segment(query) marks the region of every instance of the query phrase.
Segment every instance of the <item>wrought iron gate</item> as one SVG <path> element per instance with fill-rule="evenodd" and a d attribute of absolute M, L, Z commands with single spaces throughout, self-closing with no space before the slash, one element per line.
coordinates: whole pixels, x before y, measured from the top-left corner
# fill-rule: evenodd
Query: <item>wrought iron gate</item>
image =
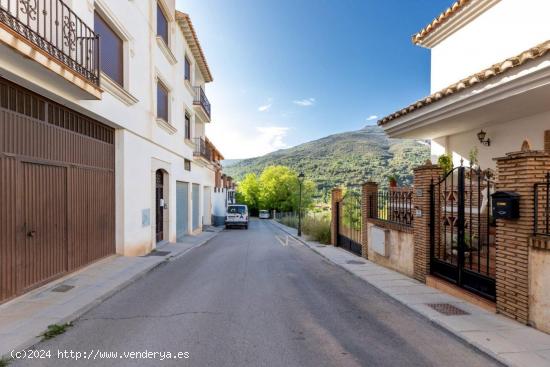
<path fill-rule="evenodd" d="M 430 190 L 430 232 L 431 255 L 430 270 L 433 275 L 443 278 L 479 295 L 491 300 L 495 299 L 496 286 L 495 279 L 495 228 L 491 214 L 491 195 L 494 191 L 494 184 L 483 170 L 460 166 L 452 170 L 436 183 L 432 182 Z"/>
<path fill-rule="evenodd" d="M 361 256 L 362 252 L 361 240 L 362 236 L 361 200 L 361 194 L 352 190 L 346 192 L 342 200 L 337 204 L 337 245 L 349 251 Z"/>

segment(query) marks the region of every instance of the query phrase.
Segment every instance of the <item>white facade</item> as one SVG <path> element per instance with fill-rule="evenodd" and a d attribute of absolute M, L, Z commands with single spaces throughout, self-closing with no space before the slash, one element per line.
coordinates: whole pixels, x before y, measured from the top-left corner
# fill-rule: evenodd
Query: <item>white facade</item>
<path fill-rule="evenodd" d="M 523 52 L 527 49 L 550 39 L 550 29 L 547 16 L 550 12 L 550 2 L 542 0 L 502 0 L 478 1 L 481 11 L 475 12 L 468 16 L 473 18 L 470 22 L 450 34 L 431 48 L 431 93 L 436 92 L 468 76 L 476 73 L 500 61 Z M 462 17 L 457 13 L 456 18 Z"/>
<path fill-rule="evenodd" d="M 115 134 L 116 164 L 116 253 L 133 256 L 146 254 L 156 247 L 155 230 L 155 172 L 161 168 L 164 172 L 164 199 L 167 205 L 164 211 L 164 240 L 171 242 L 176 242 L 176 181 L 200 185 L 199 205 L 202 224 L 210 224 L 211 198 L 215 184 L 215 167 L 213 163 L 194 155 L 195 144 L 191 140 L 185 140 L 185 112 L 191 116 L 191 138 L 204 136 L 204 124 L 209 122 L 200 117 L 194 104 L 195 91 L 192 87 L 203 86 L 211 78 L 200 71 L 196 48 L 192 50 L 181 27 L 176 20 L 175 0 L 158 0 L 169 21 L 169 46 L 156 36 L 157 0 L 140 1 L 96 0 L 92 1 L 72 1 L 67 4 L 90 27 L 94 27 L 94 11 L 98 12 L 124 42 L 124 89 L 118 86 L 102 74 L 100 87 L 103 91 L 100 100 L 83 92 L 78 87 L 48 70 L 34 60 L 25 57 L 11 47 L 0 44 L 1 65 L 0 72 L 3 77 L 116 129 Z M 157 120 L 157 84 L 159 80 L 169 89 L 169 123 Z M 184 80 L 184 60 L 186 56 L 191 63 L 191 82 Z M 192 228 L 192 197 L 190 189 L 189 196 L 188 228 Z M 185 159 L 192 162 L 190 171 L 185 169 Z"/>
<path fill-rule="evenodd" d="M 471 150 L 478 150 L 478 163 L 482 169 L 495 168 L 494 158 L 511 151 L 518 151 L 526 138 L 534 149 L 544 149 L 544 132 L 550 129 L 549 119 L 550 115 L 550 54 L 546 52 L 541 56 L 527 51 L 550 40 L 550 31 L 547 16 L 550 12 L 550 2 L 538 0 L 473 0 L 450 16 L 446 21 L 435 27 L 418 43 L 431 51 L 431 101 L 422 100 L 420 108 L 408 108 L 381 125 L 391 137 L 432 139 L 432 161 L 436 162 L 440 155 L 446 153 L 452 155 L 455 166 L 463 160 L 467 166 Z M 458 81 L 480 74 L 491 73 L 488 79 L 465 87 L 457 86 Z M 477 133 L 484 130 L 491 141 L 489 147 L 478 142 Z M 518 55 L 522 56 L 507 63 L 503 61 Z"/>

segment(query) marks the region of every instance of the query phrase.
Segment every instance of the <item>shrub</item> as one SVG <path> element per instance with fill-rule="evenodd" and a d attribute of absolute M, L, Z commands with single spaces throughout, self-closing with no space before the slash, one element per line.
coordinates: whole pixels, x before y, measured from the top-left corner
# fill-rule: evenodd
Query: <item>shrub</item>
<path fill-rule="evenodd" d="M 328 217 L 324 216 L 319 218 L 315 217 L 308 217 L 304 218 L 302 225 L 303 231 L 306 234 L 313 240 L 325 244 L 329 244 L 331 239 L 330 220 Z"/>
<path fill-rule="evenodd" d="M 310 216 L 307 215 L 302 218 L 302 232 L 307 235 L 313 240 L 325 244 L 329 244 L 331 239 L 330 222 L 330 215 L 321 215 L 317 214 Z M 291 215 L 286 215 L 278 219 L 280 223 L 289 227 L 296 228 L 298 227 L 298 219 L 297 215 Z"/>
<path fill-rule="evenodd" d="M 298 217 L 294 215 L 286 215 L 277 220 L 284 225 L 289 226 L 287 227 L 297 228 L 298 226 Z"/>

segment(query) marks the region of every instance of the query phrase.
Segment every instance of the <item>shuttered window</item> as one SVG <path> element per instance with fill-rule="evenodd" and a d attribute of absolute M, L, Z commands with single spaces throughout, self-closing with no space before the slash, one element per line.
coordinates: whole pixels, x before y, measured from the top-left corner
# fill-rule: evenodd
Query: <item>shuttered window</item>
<path fill-rule="evenodd" d="M 94 31 L 100 35 L 100 46 L 101 70 L 111 79 L 121 86 L 124 86 L 123 49 L 123 41 L 117 34 L 97 12 L 94 15 Z"/>

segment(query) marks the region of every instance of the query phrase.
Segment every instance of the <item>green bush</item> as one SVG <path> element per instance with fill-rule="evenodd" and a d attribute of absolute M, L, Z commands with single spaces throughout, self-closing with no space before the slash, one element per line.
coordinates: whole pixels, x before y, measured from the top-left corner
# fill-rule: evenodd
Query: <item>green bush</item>
<path fill-rule="evenodd" d="M 330 215 L 315 215 L 309 216 L 307 215 L 302 218 L 302 232 L 315 241 L 325 244 L 329 244 L 331 239 L 330 222 Z M 280 218 L 278 222 L 289 227 L 296 228 L 298 227 L 298 217 L 295 215 L 288 215 Z"/>
<path fill-rule="evenodd" d="M 286 226 L 294 228 L 298 228 L 298 217 L 294 215 L 287 215 L 289 216 L 284 216 L 277 220 L 280 222 L 280 223 Z"/>
<path fill-rule="evenodd" d="M 303 232 L 309 236 L 313 240 L 325 244 L 329 244 L 331 239 L 330 218 L 324 216 L 319 218 L 317 217 L 308 217 L 304 218 L 302 225 Z"/>

